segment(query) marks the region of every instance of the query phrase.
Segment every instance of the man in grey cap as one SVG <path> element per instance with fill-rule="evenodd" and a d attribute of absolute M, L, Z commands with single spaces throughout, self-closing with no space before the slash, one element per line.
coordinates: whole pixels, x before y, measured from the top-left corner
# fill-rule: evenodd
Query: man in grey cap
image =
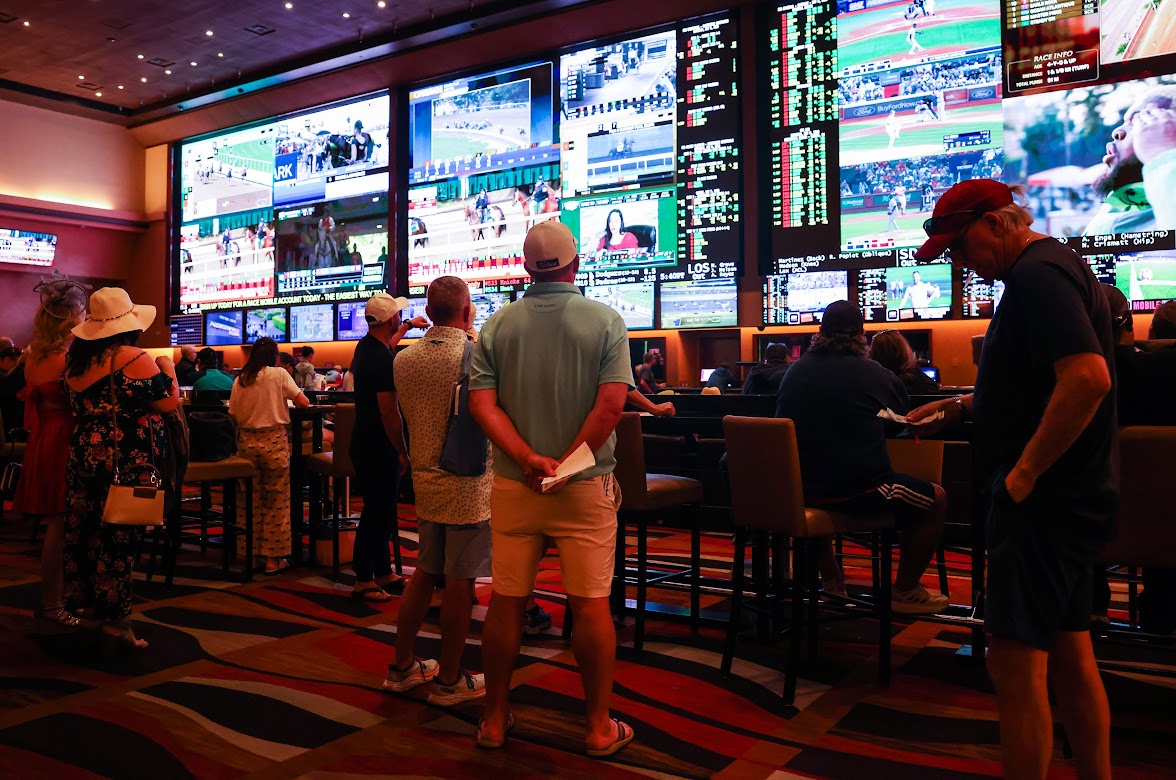
<path fill-rule="evenodd" d="M 942 533 L 946 510 L 946 495 L 941 486 L 892 470 L 886 446 L 886 423 L 876 415 L 885 408 L 903 415 L 911 405 L 904 385 L 893 373 L 866 357 L 867 350 L 862 311 L 849 301 L 836 301 L 824 310 L 819 331 L 807 352 L 785 373 L 777 395 L 776 416 L 794 420 L 802 470 L 805 504 L 848 514 L 892 514 L 901 530 L 901 555 L 892 593 L 892 610 L 906 614 L 936 613 L 948 605 L 948 598 L 923 587 L 919 582 L 937 548 Z M 844 580 L 828 546 L 821 560 L 823 589 L 844 594 Z"/>
<path fill-rule="evenodd" d="M 524 609 L 549 537 L 558 546 L 564 585 L 575 621 L 572 643 L 583 681 L 587 714 L 586 754 L 593 757 L 611 756 L 634 739 L 633 728 L 609 716 L 616 638 L 608 601 L 611 590 L 620 494 L 613 477 L 615 433 L 632 380 L 625 320 L 604 304 L 587 300 L 573 282 L 579 266 L 578 249 L 569 229 L 554 219 L 532 227 L 524 242 L 524 264 L 534 281 L 520 300 L 493 314 L 483 327 L 472 365 L 471 411 L 494 446 L 494 479 L 491 497 L 493 595 L 482 632 L 487 708 L 477 732 L 477 744 L 484 748 L 501 748 L 513 723 L 509 702 L 510 679 L 519 648 Z M 547 486 L 562 461 L 584 444 L 594 453 L 591 467 Z"/>

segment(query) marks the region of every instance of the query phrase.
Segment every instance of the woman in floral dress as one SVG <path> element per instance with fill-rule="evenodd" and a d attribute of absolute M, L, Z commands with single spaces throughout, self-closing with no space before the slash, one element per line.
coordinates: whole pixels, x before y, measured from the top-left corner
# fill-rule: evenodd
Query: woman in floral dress
<path fill-rule="evenodd" d="M 65 596 L 68 611 L 98 623 L 104 633 L 126 648 L 143 648 L 147 643 L 135 637 L 130 619 L 132 604 L 132 567 L 138 527 L 102 523 L 106 498 L 114 476 L 114 447 L 118 448 L 118 466 L 123 475 L 144 473 L 138 466 L 162 467 L 166 435 L 161 415 L 178 407 L 178 389 L 171 360 L 163 356 L 155 361 L 133 345 L 155 318 L 155 307 L 134 305 L 124 290 L 106 287 L 92 294 L 88 319 L 73 330 L 76 337 L 66 357 L 65 387 L 76 422 L 68 462 L 66 503 Z"/>

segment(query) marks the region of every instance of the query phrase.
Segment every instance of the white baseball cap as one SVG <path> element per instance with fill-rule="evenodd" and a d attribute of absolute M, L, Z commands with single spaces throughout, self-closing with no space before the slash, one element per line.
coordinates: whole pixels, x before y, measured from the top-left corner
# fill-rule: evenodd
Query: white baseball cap
<path fill-rule="evenodd" d="M 569 228 L 560 221 L 552 219 L 535 225 L 528 231 L 524 243 L 524 267 L 531 272 L 543 272 L 561 269 L 571 264 L 578 254 L 577 244 Z"/>
<path fill-rule="evenodd" d="M 380 325 L 389 321 L 395 315 L 409 306 L 409 300 L 404 297 L 393 297 L 387 293 L 381 292 L 373 296 L 367 303 L 365 307 L 365 319 L 369 325 Z"/>

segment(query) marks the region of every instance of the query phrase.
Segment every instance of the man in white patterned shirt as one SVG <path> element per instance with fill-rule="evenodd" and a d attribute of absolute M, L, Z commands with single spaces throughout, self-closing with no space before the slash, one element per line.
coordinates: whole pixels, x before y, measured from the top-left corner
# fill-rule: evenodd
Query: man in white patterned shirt
<path fill-rule="evenodd" d="M 434 324 L 423 337 L 396 356 L 395 365 L 400 406 L 407 426 L 419 531 L 418 568 L 407 585 L 399 608 L 396 654 L 383 687 L 401 693 L 432 679 L 433 684 L 428 700 L 437 705 L 453 705 L 485 696 L 483 674 L 471 675 L 460 666 L 472 612 L 474 579 L 490 576 L 490 498 L 494 471 L 488 466 L 483 476 L 461 477 L 438 467 L 445 438 L 453 387 L 461 374 L 471 302 L 466 282 L 448 275 L 432 281 L 427 294 L 427 316 Z M 415 637 L 429 609 L 432 593 L 443 575 L 446 583 L 441 609 L 441 652 L 439 661 L 417 659 L 414 653 Z"/>

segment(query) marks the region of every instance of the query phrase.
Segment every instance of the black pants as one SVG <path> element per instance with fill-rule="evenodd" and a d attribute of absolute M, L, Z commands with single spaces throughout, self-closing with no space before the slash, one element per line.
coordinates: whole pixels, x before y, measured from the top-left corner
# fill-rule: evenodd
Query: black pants
<path fill-rule="evenodd" d="M 368 582 L 377 577 L 386 577 L 392 573 L 392 561 L 389 548 L 389 542 L 397 520 L 397 501 L 400 483 L 398 458 L 391 447 L 365 447 L 361 445 L 352 447 L 351 454 L 356 473 L 356 486 L 363 497 L 363 508 L 354 543 L 353 567 L 358 582 Z"/>

